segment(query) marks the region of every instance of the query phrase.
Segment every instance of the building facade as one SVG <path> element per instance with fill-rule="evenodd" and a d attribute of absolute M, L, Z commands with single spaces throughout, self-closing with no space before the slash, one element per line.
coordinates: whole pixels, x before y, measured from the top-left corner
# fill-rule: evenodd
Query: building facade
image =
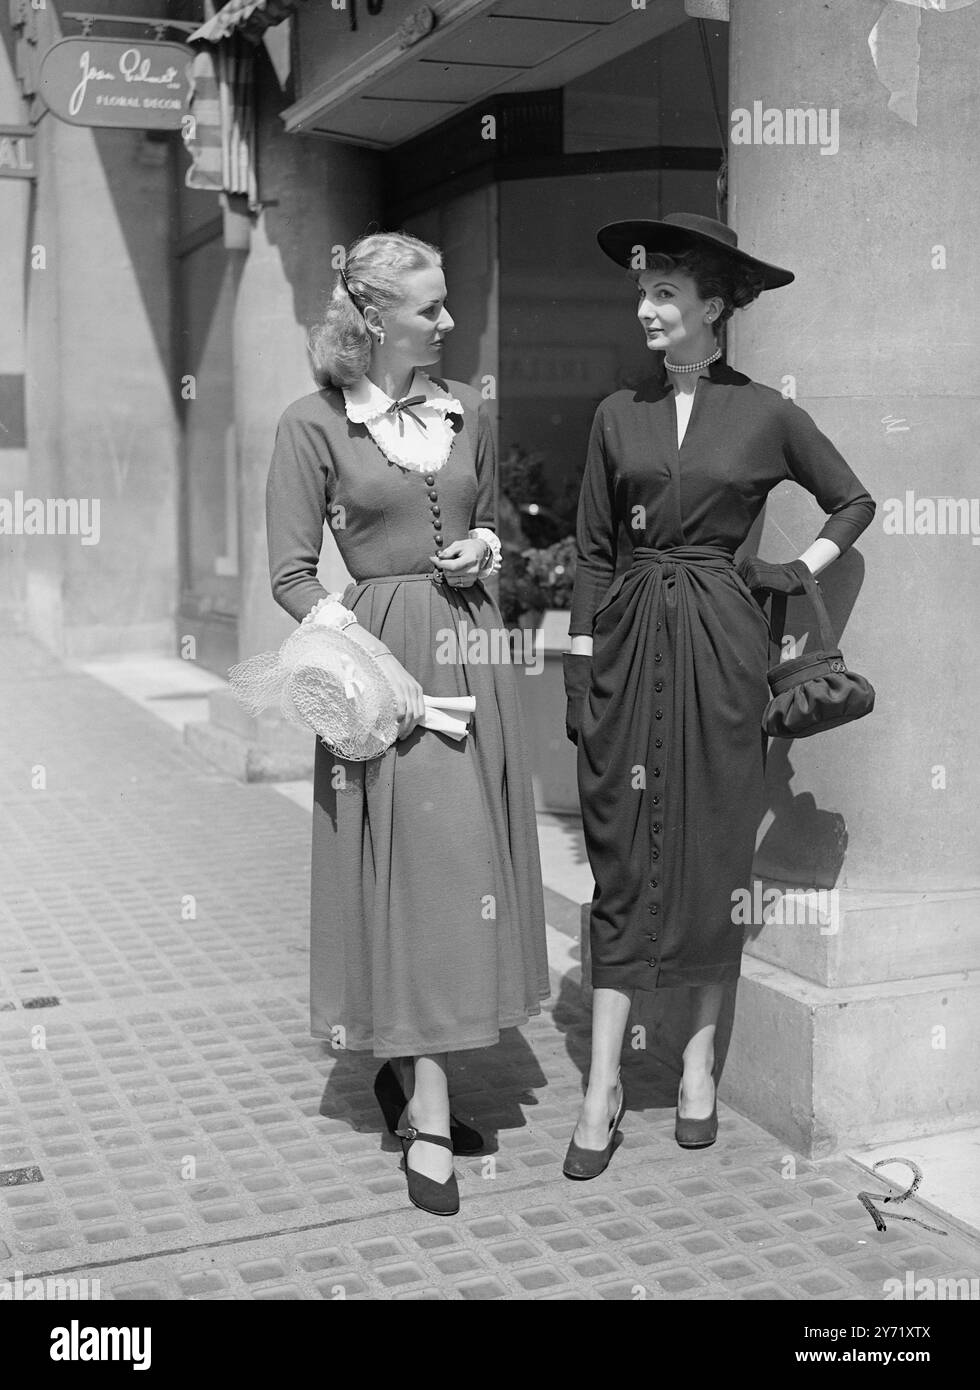
<path fill-rule="evenodd" d="M 875 524 L 823 584 L 846 653 L 880 691 L 873 718 L 822 738 L 774 746 L 758 867 L 769 883 L 833 894 L 835 930 L 759 921 L 752 929 L 726 1086 L 734 1103 L 798 1147 L 815 1153 L 847 1141 L 976 1123 L 980 868 L 971 811 L 978 787 L 977 747 L 960 692 L 978 652 L 977 560 L 975 315 L 965 289 L 980 271 L 971 215 L 977 199 L 979 5 L 845 0 L 789 6 L 779 0 L 359 0 L 103 1 L 101 14 L 167 20 L 214 79 L 198 78 L 196 117 L 206 126 L 220 107 L 241 119 L 194 159 L 179 131 L 86 128 L 56 119 L 38 94 L 39 53 L 83 26 L 53 3 L 11 0 L 0 61 L 0 122 L 30 131 L 35 175 L 0 178 L 2 497 L 99 501 L 99 536 L 11 533 L 0 536 L 3 614 L 70 658 L 115 651 L 173 652 L 222 674 L 236 658 L 276 647 L 290 625 L 269 594 L 263 494 L 275 423 L 286 404 L 313 388 L 304 346 L 348 243 L 367 229 L 402 227 L 444 247 L 455 331 L 447 344 L 445 372 L 480 387 L 495 409 L 502 464 L 532 477 L 540 495 L 523 513 L 504 498 L 515 537 L 542 545 L 565 534 L 591 416 L 598 400 L 644 368 L 628 282 L 618 282 L 593 243 L 600 222 L 681 209 L 726 217 L 745 246 L 797 272 L 795 285 L 735 316 L 726 346 L 734 367 L 797 398 L 847 457 L 880 503 Z M 238 776 L 297 775 L 310 760 L 305 741 L 269 718 L 251 722 L 220 692 L 194 744 Z M 767 559 L 795 558 L 820 527 L 812 500 L 789 486 L 772 495 L 757 541 Z M 348 578 L 327 534 L 320 569 L 331 588 Z M 92 32 L 146 37 L 154 26 L 98 24 Z M 854 1075 L 858 1040 L 872 1039 L 871 1061 Z M 807 614 L 793 608 L 796 636 L 806 633 Z"/>

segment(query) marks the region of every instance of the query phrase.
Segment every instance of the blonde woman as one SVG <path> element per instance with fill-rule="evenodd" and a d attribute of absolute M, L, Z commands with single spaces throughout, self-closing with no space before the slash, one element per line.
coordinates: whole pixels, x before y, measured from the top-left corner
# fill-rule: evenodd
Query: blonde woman
<path fill-rule="evenodd" d="M 500 546 L 494 531 L 494 448 L 486 409 L 474 388 L 436 376 L 444 339 L 453 326 L 439 250 L 407 234 L 366 235 L 351 247 L 322 322 L 310 335 L 311 360 L 321 389 L 289 405 L 279 423 L 266 493 L 273 596 L 298 621 L 328 602 L 316 574 L 325 521 L 355 582 L 343 594 L 349 635 L 379 659 L 396 691 L 399 740 L 379 761 L 344 763 L 318 742 L 316 751 L 311 914 L 311 1009 L 313 1034 L 386 1059 L 374 1086 L 387 1123 L 402 1139 L 410 1199 L 425 1210 L 452 1215 L 460 1206 L 451 1153 L 478 1151 L 481 1136 L 450 1118 L 448 1055 L 497 1043 L 500 1029 L 524 1024 L 548 994 L 544 915 L 535 819 L 514 670 L 507 664 L 446 663 L 447 636 L 501 628 L 503 620 L 481 581 L 499 565 Z M 425 695 L 473 695 L 477 704 L 470 732 L 462 745 L 420 726 Z"/>

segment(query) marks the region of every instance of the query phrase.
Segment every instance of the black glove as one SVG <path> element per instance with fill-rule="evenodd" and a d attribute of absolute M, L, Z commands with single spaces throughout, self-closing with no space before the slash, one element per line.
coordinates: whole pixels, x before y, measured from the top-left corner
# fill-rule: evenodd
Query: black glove
<path fill-rule="evenodd" d="M 744 557 L 737 568 L 738 573 L 753 594 L 774 592 L 789 595 L 800 595 L 806 592 L 800 579 L 794 571 L 794 566 L 797 562 L 776 564 L 763 561 L 757 557 Z"/>
<path fill-rule="evenodd" d="M 582 709 L 589 687 L 592 663 L 592 656 L 564 653 L 562 657 L 565 688 L 567 699 L 566 722 L 566 735 L 577 746 Z"/>

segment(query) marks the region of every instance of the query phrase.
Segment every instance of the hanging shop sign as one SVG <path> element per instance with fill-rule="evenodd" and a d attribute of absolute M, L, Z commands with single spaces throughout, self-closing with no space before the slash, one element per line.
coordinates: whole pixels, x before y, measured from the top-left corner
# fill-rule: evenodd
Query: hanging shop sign
<path fill-rule="evenodd" d="M 137 43 L 127 40 L 84 37 L 61 40 L 46 51 L 40 66 L 39 93 L 53 114 L 62 120 L 75 125 L 148 129 L 179 129 L 186 110 L 189 87 L 189 66 L 194 54 L 180 43 L 150 41 Z"/>
<path fill-rule="evenodd" d="M 34 132 L 33 127 L 0 126 L 0 178 L 36 179 Z"/>

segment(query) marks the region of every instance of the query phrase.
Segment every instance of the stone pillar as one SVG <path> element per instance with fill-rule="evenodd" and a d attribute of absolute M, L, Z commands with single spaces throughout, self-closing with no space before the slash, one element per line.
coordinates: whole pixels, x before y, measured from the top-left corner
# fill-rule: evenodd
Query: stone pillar
<path fill-rule="evenodd" d="M 264 207 L 251 230 L 238 278 L 234 329 L 235 399 L 239 487 L 240 580 L 239 659 L 277 648 L 296 624 L 271 598 L 266 537 L 265 489 L 278 417 L 291 401 L 316 389 L 306 355 L 305 338 L 334 282 L 333 247 L 349 245 L 379 214 L 380 196 L 377 155 L 318 137 L 285 135 L 277 113 L 283 103 L 271 71 L 265 69 L 262 80 L 257 168 Z M 210 696 L 209 721 L 187 726 L 186 740 L 225 769 L 246 780 L 279 780 L 311 776 L 315 744 L 312 735 L 286 724 L 270 711 L 256 720 L 247 715 L 225 689 Z M 329 589 L 342 589 L 350 579 L 328 529 L 320 562 L 320 579 Z"/>
<path fill-rule="evenodd" d="M 789 922 L 753 926 L 723 1097 L 808 1154 L 979 1122 L 977 1058 L 980 1006 L 980 861 L 976 819 L 980 747 L 972 710 L 980 647 L 978 484 L 977 285 L 980 263 L 974 220 L 980 197 L 980 109 L 975 98 L 980 8 L 966 0 L 935 7 L 832 0 L 820 5 L 786 6 L 782 0 L 733 0 L 729 105 L 748 114 L 761 143 L 731 143 L 729 218 L 744 248 L 796 271 L 797 280 L 734 317 L 728 353 L 735 367 L 761 382 L 790 391 L 840 449 L 878 502 L 877 517 L 855 548 L 820 579 L 845 658 L 876 685 L 879 705 L 867 720 L 802 741 L 772 744 L 769 783 L 771 802 L 756 868 L 776 883 L 833 893 L 787 896 Z M 758 550 L 768 560 L 794 559 L 820 530 L 822 515 L 809 495 L 786 483 L 771 496 Z M 786 111 L 815 108 L 817 144 L 788 144 Z M 787 631 L 818 640 L 805 605 L 793 600 Z"/>
<path fill-rule="evenodd" d="M 27 280 L 27 356 L 26 407 L 29 465 L 25 492 L 44 503 L 59 502 L 74 532 L 24 536 L 26 621 L 34 635 L 60 653 L 82 657 L 123 649 L 168 652 L 172 649 L 177 537 L 176 504 L 178 428 L 170 375 L 169 196 L 165 145 L 148 141 L 143 131 L 79 128 L 47 115 L 36 128 L 38 183 L 28 239 Z"/>

